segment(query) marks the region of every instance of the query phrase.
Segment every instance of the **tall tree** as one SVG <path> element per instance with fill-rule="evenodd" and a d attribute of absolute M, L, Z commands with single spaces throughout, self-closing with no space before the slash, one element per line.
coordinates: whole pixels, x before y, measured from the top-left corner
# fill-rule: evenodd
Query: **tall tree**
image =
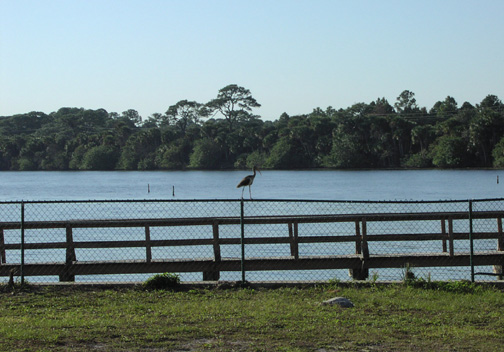
<path fill-rule="evenodd" d="M 426 150 L 428 145 L 429 145 L 434 141 L 436 136 L 435 131 L 432 125 L 417 125 L 411 129 L 411 137 L 413 145 L 419 145 L 419 152 L 422 153 Z"/>
<path fill-rule="evenodd" d="M 471 121 L 469 127 L 470 141 L 471 145 L 477 149 L 477 156 L 480 158 L 481 166 L 488 167 L 492 165 L 491 154 L 492 150 L 504 135 L 504 115 L 502 107 L 502 103 L 495 95 L 488 95 L 478 106 L 477 112 L 475 116 Z"/>
<path fill-rule="evenodd" d="M 233 131 L 237 122 L 243 121 L 258 117 L 251 113 L 253 108 L 257 108 L 261 106 L 251 94 L 250 90 L 235 84 L 231 84 L 219 90 L 217 97 L 206 104 L 207 108 L 214 113 L 220 113 L 227 120 L 229 131 Z"/>
<path fill-rule="evenodd" d="M 466 167 L 470 166 L 467 156 L 467 146 L 465 142 L 462 138 L 445 135 L 437 139 L 435 144 L 432 149 L 432 164 L 440 168 L 445 168 Z"/>
<path fill-rule="evenodd" d="M 447 96 L 444 101 L 439 101 L 435 103 L 433 107 L 429 112 L 430 114 L 437 115 L 437 117 L 442 118 L 448 118 L 454 115 L 458 112 L 457 104 L 456 100 L 452 97 L 451 96 Z"/>
<path fill-rule="evenodd" d="M 219 168 L 221 161 L 221 150 L 219 145 L 215 141 L 210 138 L 204 138 L 197 141 L 192 154 L 190 156 L 190 167 L 194 168 L 205 169 L 215 169 Z"/>
<path fill-rule="evenodd" d="M 138 126 L 141 124 L 142 120 L 142 118 L 138 112 L 139 111 L 137 111 L 133 109 L 129 109 L 123 112 L 122 113 L 122 118 L 129 120 L 134 123 L 134 125 Z"/>
<path fill-rule="evenodd" d="M 204 105 L 194 101 L 182 100 L 173 105 L 169 107 L 165 114 L 166 118 L 165 123 L 170 124 L 175 124 L 180 130 L 183 136 L 185 135 L 187 127 L 192 124 L 196 124 L 200 122 L 201 118 L 208 116 L 208 111 Z"/>
<path fill-rule="evenodd" d="M 488 108 L 493 110 L 502 112 L 503 103 L 502 102 L 497 96 L 493 95 L 487 95 L 482 101 L 479 105 L 479 108 Z"/>
<path fill-rule="evenodd" d="M 370 103 L 369 105 L 372 109 L 372 114 L 381 115 L 387 115 L 395 113 L 394 109 L 385 98 L 379 98 L 374 102 Z"/>
<path fill-rule="evenodd" d="M 414 98 L 415 94 L 409 90 L 405 90 L 397 97 L 397 101 L 394 105 L 396 109 L 399 114 L 408 114 L 416 112 L 420 111 L 419 110 L 418 106 L 416 103 L 416 99 Z"/>

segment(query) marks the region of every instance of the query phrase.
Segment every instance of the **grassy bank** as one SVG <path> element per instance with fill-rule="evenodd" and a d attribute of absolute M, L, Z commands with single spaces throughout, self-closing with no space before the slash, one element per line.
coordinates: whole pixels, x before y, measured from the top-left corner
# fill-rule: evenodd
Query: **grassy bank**
<path fill-rule="evenodd" d="M 221 351 L 411 351 L 502 351 L 504 347 L 504 293 L 496 289 L 478 287 L 465 283 L 455 283 L 438 287 L 422 288 L 400 285 L 366 287 L 333 285 L 306 288 L 256 289 L 195 289 L 178 292 L 135 289 L 71 288 L 40 288 L 14 292 L 4 289 L 0 296 L 0 346 L 2 351 L 87 351 L 91 350 L 108 351 L 153 351 L 170 350 L 187 351 L 214 350 Z M 355 305 L 354 309 L 324 305 L 320 302 L 336 296 L 348 297 Z"/>

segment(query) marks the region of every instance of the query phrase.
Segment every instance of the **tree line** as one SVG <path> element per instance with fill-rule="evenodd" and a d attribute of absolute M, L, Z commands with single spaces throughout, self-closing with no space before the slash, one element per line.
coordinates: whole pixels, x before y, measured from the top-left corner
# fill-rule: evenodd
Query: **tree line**
<path fill-rule="evenodd" d="M 49 114 L 37 112 L 0 117 L 0 170 L 144 170 L 217 169 L 250 168 L 254 165 L 276 169 L 321 168 L 429 168 L 504 167 L 504 111 L 502 102 L 496 95 L 488 95 L 476 105 L 466 102 L 459 106 L 453 97 L 448 96 L 428 110 L 417 105 L 414 92 L 404 90 L 392 105 L 383 97 L 369 103 L 358 103 L 344 109 L 315 108 L 311 113 L 293 116 L 283 113 L 276 121 L 264 121 L 253 111 L 261 106 L 246 88 L 232 84 L 219 90 L 216 98 L 206 103 L 184 100 L 172 105 L 163 113 L 155 113 L 144 120 L 134 108 L 121 113 L 65 107 Z"/>

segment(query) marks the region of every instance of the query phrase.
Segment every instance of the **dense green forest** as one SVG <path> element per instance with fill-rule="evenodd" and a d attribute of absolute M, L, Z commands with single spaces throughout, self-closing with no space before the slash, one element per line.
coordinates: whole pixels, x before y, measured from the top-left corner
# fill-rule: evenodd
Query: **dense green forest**
<path fill-rule="evenodd" d="M 476 105 L 466 102 L 460 105 L 450 96 L 437 102 L 429 109 L 417 105 L 414 92 L 404 90 L 392 105 L 383 97 L 369 103 L 358 103 L 346 108 L 316 108 L 309 114 L 290 116 L 284 113 L 276 121 L 264 121 L 253 111 L 261 106 L 247 88 L 232 84 L 220 89 L 215 99 L 205 103 L 183 100 L 171 106 L 163 113 L 155 113 L 144 120 L 134 108 L 121 113 L 66 107 L 49 114 L 37 112 L 0 117 L 0 170 L 95 170 L 216 169 L 249 168 L 253 165 L 277 169 L 319 168 L 427 168 L 504 167 L 504 111 L 502 102 L 496 95 L 489 95 Z"/>

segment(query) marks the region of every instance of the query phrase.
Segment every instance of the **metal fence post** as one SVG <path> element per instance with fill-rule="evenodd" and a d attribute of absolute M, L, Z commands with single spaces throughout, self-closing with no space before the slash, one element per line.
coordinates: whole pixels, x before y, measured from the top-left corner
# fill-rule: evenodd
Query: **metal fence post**
<path fill-rule="evenodd" d="M 240 204 L 240 216 L 241 236 L 241 266 L 242 284 L 245 284 L 245 253 L 244 232 L 244 201 L 245 200 L 241 199 Z"/>
<path fill-rule="evenodd" d="M 24 211 L 25 213 L 24 201 L 21 201 L 21 260 L 20 269 L 21 285 L 24 285 L 24 271 L 25 251 L 25 239 L 24 218 L 25 216 Z"/>
<path fill-rule="evenodd" d="M 475 282 L 474 277 L 475 276 L 474 269 L 473 254 L 474 250 L 473 241 L 473 229 L 472 208 L 472 200 L 469 200 L 469 231 L 470 251 L 470 257 L 471 277 L 471 282 Z"/>

